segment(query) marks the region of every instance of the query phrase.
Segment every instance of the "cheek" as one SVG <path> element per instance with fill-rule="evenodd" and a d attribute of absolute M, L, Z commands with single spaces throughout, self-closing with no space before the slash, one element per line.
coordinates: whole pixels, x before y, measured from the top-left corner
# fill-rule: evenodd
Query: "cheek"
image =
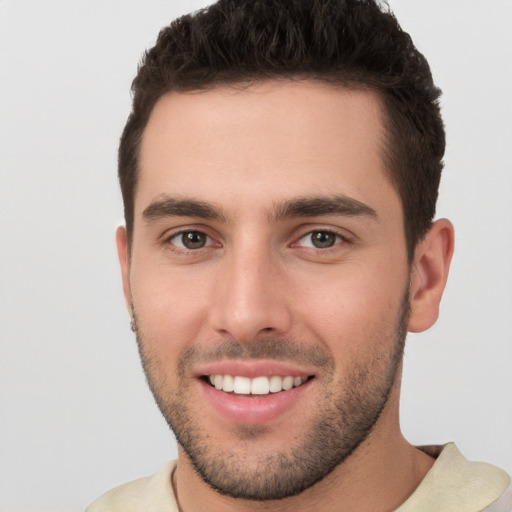
<path fill-rule="evenodd" d="M 151 268 L 136 269 L 132 274 L 132 296 L 140 332 L 144 337 L 144 342 L 151 344 L 154 350 L 171 348 L 180 350 L 187 343 L 197 337 L 203 325 L 207 309 L 206 304 L 206 291 L 202 282 L 191 276 L 181 273 L 171 272 L 167 269 L 155 266 Z"/>
<path fill-rule="evenodd" d="M 333 352 L 342 351 L 345 355 L 355 353 L 359 354 L 370 351 L 394 334 L 401 308 L 407 280 L 405 275 L 390 276 L 367 268 L 353 268 L 338 270 L 332 275 L 319 280 L 317 275 L 314 281 L 304 284 L 303 300 L 300 306 L 300 314 L 308 328 L 319 339 Z"/>

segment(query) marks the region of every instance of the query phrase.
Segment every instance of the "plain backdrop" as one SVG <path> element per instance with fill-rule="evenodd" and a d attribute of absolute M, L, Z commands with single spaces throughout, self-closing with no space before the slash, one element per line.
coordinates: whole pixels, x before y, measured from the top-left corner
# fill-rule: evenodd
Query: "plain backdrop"
<path fill-rule="evenodd" d="M 99 494 L 118 484 L 154 472 L 176 453 L 175 442 L 146 388 L 122 295 L 114 242 L 114 230 L 122 221 L 122 206 L 116 178 L 117 142 L 130 108 L 129 87 L 142 52 L 154 43 L 158 30 L 178 15 L 205 5 L 203 1 L 0 0 L 0 511 L 5 512 L 43 512 L 80 511 Z M 406 356 L 401 419 L 405 436 L 415 444 L 455 442 L 468 458 L 492 462 L 512 472 L 512 30 L 512 2 L 508 0 L 390 0 L 392 9 L 430 63 L 436 80 L 444 92 L 442 101 L 448 141 L 438 214 L 451 219 L 457 228 L 456 253 L 438 324 L 426 333 L 409 337 Z"/>

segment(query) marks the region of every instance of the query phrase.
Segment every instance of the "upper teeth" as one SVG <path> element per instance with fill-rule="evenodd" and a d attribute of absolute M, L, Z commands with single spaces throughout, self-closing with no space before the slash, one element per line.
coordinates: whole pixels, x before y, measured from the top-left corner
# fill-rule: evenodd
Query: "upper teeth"
<path fill-rule="evenodd" d="M 210 382 L 216 389 L 228 392 L 233 392 L 237 394 L 251 394 L 264 395 L 270 392 L 274 393 L 300 386 L 308 377 L 297 377 L 287 376 L 283 377 L 277 376 L 273 376 L 269 377 L 263 376 L 251 378 L 241 376 L 221 375 L 212 375 L 208 377 Z"/>

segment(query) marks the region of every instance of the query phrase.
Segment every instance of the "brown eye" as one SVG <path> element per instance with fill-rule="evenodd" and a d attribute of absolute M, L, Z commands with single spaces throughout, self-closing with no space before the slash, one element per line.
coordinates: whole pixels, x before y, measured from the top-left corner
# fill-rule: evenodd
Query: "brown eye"
<path fill-rule="evenodd" d="M 211 241 L 207 235 L 199 231 L 188 231 L 179 233 L 171 238 L 171 242 L 177 247 L 191 250 L 200 249 L 211 243 Z"/>

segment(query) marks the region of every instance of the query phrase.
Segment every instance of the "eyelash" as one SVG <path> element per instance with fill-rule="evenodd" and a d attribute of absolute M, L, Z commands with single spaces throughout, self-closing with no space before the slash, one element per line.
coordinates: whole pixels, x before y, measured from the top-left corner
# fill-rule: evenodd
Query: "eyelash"
<path fill-rule="evenodd" d="M 190 254 L 209 247 L 213 245 L 217 245 L 220 246 L 220 244 L 215 242 L 216 241 L 203 230 L 199 229 L 183 229 L 168 236 L 164 238 L 163 243 L 165 244 L 173 250 L 182 253 L 186 253 Z M 207 238 L 206 243 L 204 246 L 194 249 L 185 247 L 182 241 L 181 244 L 182 246 L 177 245 L 172 241 L 178 239 L 184 235 L 195 233 L 199 235 L 203 235 Z"/>
<path fill-rule="evenodd" d="M 171 234 L 163 239 L 163 242 L 171 251 L 191 255 L 198 252 L 202 249 L 207 249 L 213 246 L 221 247 L 220 243 L 215 241 L 215 239 L 206 233 L 204 229 L 192 229 L 183 229 L 177 232 Z M 295 241 L 289 247 L 301 247 L 309 251 L 314 251 L 327 252 L 334 249 L 340 245 L 352 245 L 353 241 L 344 234 L 332 229 L 328 229 L 316 228 L 308 231 L 295 238 Z M 193 233 L 200 235 L 204 235 L 207 239 L 204 246 L 196 248 L 189 248 L 184 246 L 183 241 L 180 246 L 172 241 L 178 239 L 184 235 Z M 312 237 L 315 233 L 334 236 L 335 240 L 333 244 L 325 247 L 314 247 L 313 241 L 310 246 L 306 246 L 299 243 L 308 237 Z"/>
<path fill-rule="evenodd" d="M 326 229 L 318 228 L 309 231 L 303 234 L 299 238 L 295 239 L 298 240 L 292 244 L 292 247 L 296 246 L 301 247 L 307 250 L 310 250 L 326 252 L 330 250 L 335 250 L 335 248 L 341 244 L 343 245 L 348 244 L 353 244 L 352 240 L 345 235 L 335 230 L 331 229 Z M 325 247 L 314 247 L 314 242 L 313 244 L 312 237 L 316 234 L 320 234 L 334 236 L 335 238 L 333 244 Z M 305 246 L 300 244 L 300 242 L 308 237 L 311 242 L 311 246 Z"/>

